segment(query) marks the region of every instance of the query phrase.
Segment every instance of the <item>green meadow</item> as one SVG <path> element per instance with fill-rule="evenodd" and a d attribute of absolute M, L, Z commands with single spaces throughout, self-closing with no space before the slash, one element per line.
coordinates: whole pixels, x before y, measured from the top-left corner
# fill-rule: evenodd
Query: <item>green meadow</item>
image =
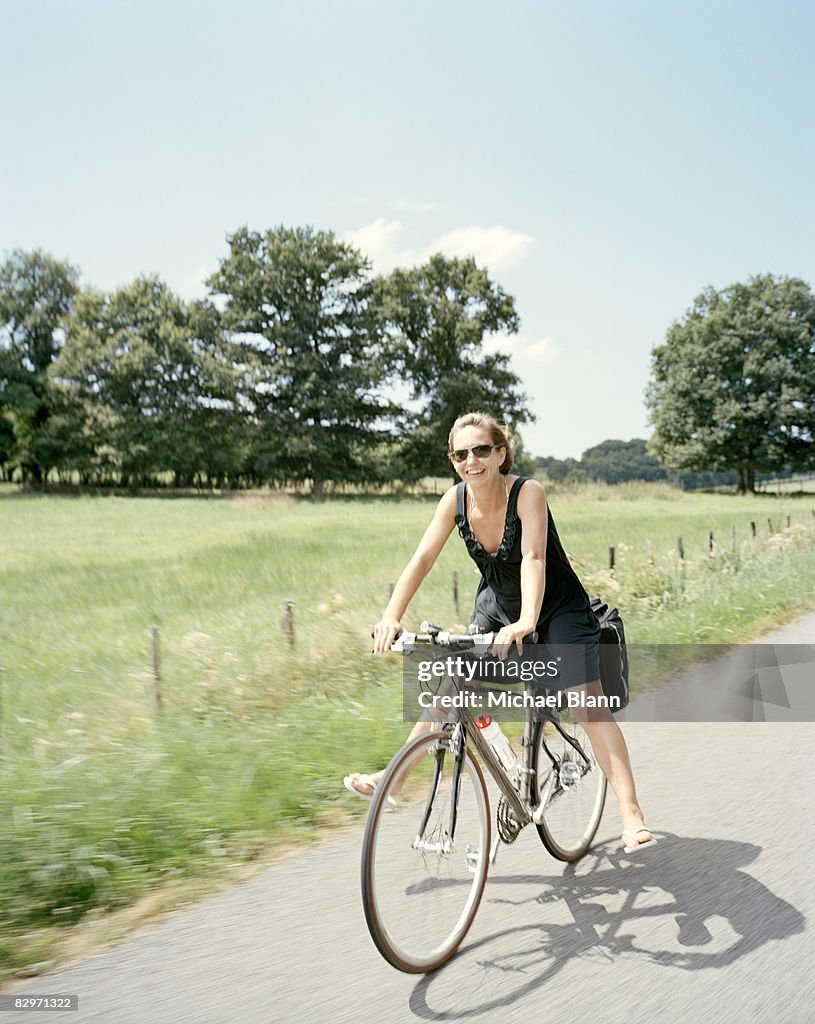
<path fill-rule="evenodd" d="M 191 879 L 236 877 L 248 863 L 361 819 L 367 807 L 341 787 L 345 772 L 382 766 L 408 730 L 401 718 L 401 664 L 396 656 L 374 658 L 368 653 L 370 629 L 433 511 L 433 499 L 335 499 L 319 505 L 284 497 L 158 498 L 35 496 L 8 493 L 0 497 L 0 699 L 0 821 L 0 976 L 21 970 L 38 971 L 52 962 L 67 931 L 91 926 L 148 894 Z M 691 643 L 745 640 L 815 604 L 814 495 L 745 496 L 686 494 L 658 484 L 551 488 L 550 502 L 563 542 L 589 590 L 620 606 L 631 642 Z M 425 617 L 450 626 L 465 626 L 478 576 L 454 534 L 404 620 L 409 629 Z M 159 627 L 162 709 L 157 709 L 148 629 Z M 294 600 L 295 648 L 283 643 L 282 603 Z M 457 618 L 452 609 L 452 573 L 457 572 L 462 604 Z M 617 566 L 607 569 L 612 544 Z M 681 535 L 686 558 L 676 553 Z"/>

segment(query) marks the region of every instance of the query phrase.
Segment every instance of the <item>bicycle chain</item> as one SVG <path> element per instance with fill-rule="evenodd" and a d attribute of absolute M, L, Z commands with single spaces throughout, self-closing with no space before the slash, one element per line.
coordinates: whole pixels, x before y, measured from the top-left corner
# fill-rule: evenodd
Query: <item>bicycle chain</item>
<path fill-rule="evenodd" d="M 517 839 L 522 827 L 513 814 L 505 798 L 502 796 L 498 803 L 496 815 L 496 826 L 501 840 L 505 845 L 510 845 Z"/>

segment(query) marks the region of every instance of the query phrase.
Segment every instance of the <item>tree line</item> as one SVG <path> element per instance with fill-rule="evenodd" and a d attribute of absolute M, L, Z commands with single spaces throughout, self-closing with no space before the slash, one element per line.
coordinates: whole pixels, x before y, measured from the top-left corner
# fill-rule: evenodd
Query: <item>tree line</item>
<path fill-rule="evenodd" d="M 614 484 L 630 481 L 662 481 L 688 489 L 736 484 L 736 471 L 716 472 L 666 469 L 660 460 L 649 451 L 647 439 L 635 438 L 630 440 L 609 439 L 587 449 L 582 454 L 580 459 L 537 456 L 534 461 L 537 469 L 548 479 L 555 482 L 576 483 L 598 481 Z"/>
<path fill-rule="evenodd" d="M 85 483 L 143 487 L 166 479 L 176 486 L 236 487 L 309 481 L 318 498 L 327 482 L 378 483 L 451 473 L 445 447 L 450 423 L 462 409 L 479 408 L 503 417 L 515 429 L 532 418 L 526 397 L 506 355 L 482 349 L 487 334 L 518 332 L 518 317 L 513 299 L 472 260 L 434 256 L 421 266 L 375 277 L 362 253 L 323 230 L 278 227 L 261 233 L 244 227 L 227 238 L 229 251 L 207 283 L 207 298 L 186 304 L 159 278 L 145 275 L 109 294 L 79 287 L 79 269 L 40 251 L 13 253 L 0 268 L 0 469 L 6 478 L 39 484 L 53 476 Z"/>
<path fill-rule="evenodd" d="M 445 443 L 450 424 L 462 410 L 478 408 L 504 419 L 514 431 L 535 417 L 507 355 L 483 349 L 488 334 L 516 334 L 520 323 L 513 298 L 472 260 L 434 256 L 421 266 L 375 276 L 364 255 L 328 231 L 280 226 L 260 233 L 244 227 L 227 237 L 228 252 L 210 278 L 205 299 L 184 303 L 160 278 L 145 275 L 110 293 L 80 287 L 78 267 L 39 251 L 14 251 L 0 266 L 0 478 L 38 485 L 55 477 L 88 485 L 236 487 L 309 483 L 318 498 L 327 483 L 377 484 L 450 474 Z M 646 402 L 654 430 L 650 440 L 606 441 L 584 452 L 580 460 L 537 459 L 550 479 L 666 479 L 689 487 L 734 481 L 740 491 L 753 490 L 757 474 L 815 467 L 815 296 L 801 279 L 763 275 L 718 291 L 708 287 L 654 348 Z M 535 465 L 522 450 L 518 468 L 529 473 Z"/>

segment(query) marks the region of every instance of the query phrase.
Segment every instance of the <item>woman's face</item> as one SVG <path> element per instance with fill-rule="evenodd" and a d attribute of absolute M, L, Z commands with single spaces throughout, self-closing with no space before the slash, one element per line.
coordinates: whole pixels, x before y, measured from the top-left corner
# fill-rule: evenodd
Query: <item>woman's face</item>
<path fill-rule="evenodd" d="M 460 478 L 474 487 L 480 487 L 491 484 L 499 474 L 499 469 L 506 455 L 506 447 L 495 448 L 490 433 L 482 428 L 474 426 L 465 426 L 454 433 L 452 447 L 454 451 L 468 449 L 468 453 L 464 461 L 453 461 L 453 465 Z M 489 446 L 490 452 L 484 457 L 477 457 L 471 449 L 478 446 Z"/>

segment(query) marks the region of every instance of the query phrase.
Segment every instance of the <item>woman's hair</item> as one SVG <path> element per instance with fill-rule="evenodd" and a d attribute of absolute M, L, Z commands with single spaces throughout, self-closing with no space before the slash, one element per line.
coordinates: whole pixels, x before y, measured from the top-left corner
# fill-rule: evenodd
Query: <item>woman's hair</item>
<path fill-rule="evenodd" d="M 459 430 L 469 426 L 477 427 L 489 433 L 494 445 L 506 447 L 506 455 L 499 469 L 500 474 L 508 474 L 512 466 L 514 453 L 513 445 L 508 428 L 490 414 L 481 412 L 471 412 L 458 417 L 451 428 L 448 438 L 448 451 L 453 452 L 453 437 Z"/>

